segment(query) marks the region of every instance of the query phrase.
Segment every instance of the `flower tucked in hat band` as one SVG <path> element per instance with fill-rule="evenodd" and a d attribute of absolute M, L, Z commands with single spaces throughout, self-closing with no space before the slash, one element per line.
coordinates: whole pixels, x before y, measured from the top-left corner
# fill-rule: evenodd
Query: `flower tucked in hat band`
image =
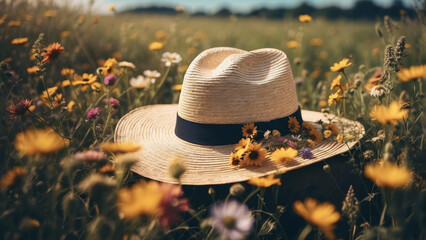
<path fill-rule="evenodd" d="M 224 145 L 237 143 L 241 138 L 241 130 L 245 123 L 237 124 L 209 124 L 193 122 L 182 118 L 177 113 L 177 119 L 175 129 L 176 136 L 185 141 L 202 145 Z M 283 135 L 290 134 L 288 121 L 290 117 L 296 118 L 300 125 L 303 123 L 300 106 L 295 112 L 288 116 L 276 119 L 266 122 L 255 122 L 254 125 L 257 126 L 257 131 L 261 132 L 265 132 L 268 130 L 278 130 Z M 263 133 L 257 136 L 262 137 Z"/>

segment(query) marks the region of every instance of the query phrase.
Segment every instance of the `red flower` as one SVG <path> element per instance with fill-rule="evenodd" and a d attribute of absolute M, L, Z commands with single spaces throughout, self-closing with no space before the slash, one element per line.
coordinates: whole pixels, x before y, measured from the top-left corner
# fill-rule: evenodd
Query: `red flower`
<path fill-rule="evenodd" d="M 9 112 L 11 120 L 12 119 L 16 118 L 19 116 L 24 114 L 29 108 L 31 106 L 32 100 L 24 99 L 20 99 L 16 101 L 11 105 L 5 109 Z"/>
<path fill-rule="evenodd" d="M 42 54 L 43 58 L 42 62 L 46 62 L 50 63 L 61 55 L 65 50 L 63 46 L 59 43 L 58 42 L 54 42 L 54 43 L 48 46 Z"/>
<path fill-rule="evenodd" d="M 159 187 L 161 191 L 164 195 L 160 204 L 162 210 L 161 211 L 159 216 L 161 225 L 165 226 L 169 226 L 173 225 L 177 223 L 181 220 L 179 216 L 179 212 L 183 212 L 188 211 L 189 207 L 188 198 L 180 198 L 183 194 L 182 188 L 178 185 L 166 183 L 161 183 Z"/>

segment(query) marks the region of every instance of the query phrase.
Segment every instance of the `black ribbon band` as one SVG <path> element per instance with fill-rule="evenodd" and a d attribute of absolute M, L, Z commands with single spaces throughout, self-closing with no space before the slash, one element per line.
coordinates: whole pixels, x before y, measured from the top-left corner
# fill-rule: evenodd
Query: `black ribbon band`
<path fill-rule="evenodd" d="M 193 143 L 204 145 L 219 145 L 236 144 L 243 137 L 242 132 L 242 128 L 245 124 L 207 124 L 194 122 L 183 119 L 177 113 L 177 119 L 175 129 L 175 135 L 186 141 Z M 300 124 L 303 123 L 300 106 L 297 111 L 286 117 L 276 119 L 266 122 L 256 122 L 253 124 L 257 127 L 257 131 L 261 133 L 257 137 L 261 139 L 263 136 L 262 132 L 276 129 L 283 135 L 289 134 L 288 122 L 290 117 L 295 117 Z"/>

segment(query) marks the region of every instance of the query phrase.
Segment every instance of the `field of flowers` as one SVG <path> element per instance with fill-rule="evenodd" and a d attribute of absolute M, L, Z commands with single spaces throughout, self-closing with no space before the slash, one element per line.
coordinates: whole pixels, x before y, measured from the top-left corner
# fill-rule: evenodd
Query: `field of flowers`
<path fill-rule="evenodd" d="M 408 18 L 402 10 L 399 20 L 385 17 L 374 22 L 329 21 L 302 15 L 297 19 L 270 20 L 255 18 L 236 18 L 192 17 L 179 7 L 177 16 L 125 15 L 116 13 L 113 6 L 109 7 L 112 15 L 98 16 L 93 11 L 54 6 L 43 1 L 0 1 L 0 160 L 0 239 L 310 239 L 426 239 L 426 171 L 424 144 L 425 121 L 423 83 L 426 77 L 426 34 L 424 10 L 418 10 L 418 18 Z M 358 145 L 347 153 L 305 168 L 279 175 L 252 179 L 243 183 L 200 187 L 173 185 L 143 179 L 129 170 L 136 160 L 130 155 L 144 146 L 131 143 L 114 143 L 113 134 L 118 120 L 131 110 L 144 105 L 163 103 L 177 103 L 185 72 L 192 60 L 204 50 L 218 45 L 250 50 L 268 47 L 284 50 L 291 62 L 300 106 L 305 109 L 331 113 L 361 122 L 366 130 Z M 341 133 L 332 126 L 326 126 L 323 131 L 308 135 L 312 147 L 322 139 L 331 138 L 343 143 L 357 139 L 354 135 Z M 269 156 L 272 160 L 288 161 L 298 155 L 309 158 L 309 152 L 291 149 L 291 153 L 277 151 Z M 170 159 L 170 175 L 178 179 L 185 170 L 184 159 Z M 303 187 L 310 179 L 321 186 L 319 190 Z M 272 132 L 264 138 L 281 139 L 280 132 Z M 302 131 L 309 127 L 297 125 L 295 132 Z M 250 141 L 254 129 L 244 132 Z"/>

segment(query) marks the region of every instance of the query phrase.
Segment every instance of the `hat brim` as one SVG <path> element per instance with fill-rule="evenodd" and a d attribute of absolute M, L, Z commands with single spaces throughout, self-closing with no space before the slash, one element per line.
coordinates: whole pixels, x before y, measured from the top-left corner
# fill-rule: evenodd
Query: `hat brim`
<path fill-rule="evenodd" d="M 297 157 L 287 165 L 278 164 L 268 159 L 261 166 L 239 167 L 232 167 L 229 163 L 230 153 L 234 150 L 235 144 L 218 146 L 199 145 L 182 140 L 175 135 L 174 130 L 178 105 L 150 105 L 135 109 L 121 118 L 116 127 L 114 136 L 116 142 L 131 142 L 142 145 L 142 149 L 133 154 L 139 161 L 130 169 L 139 175 L 162 182 L 177 183 L 176 179 L 170 176 L 168 170 L 172 158 L 179 158 L 184 162 L 186 169 L 185 173 L 181 176 L 180 183 L 184 185 L 207 185 L 222 184 L 245 181 L 249 178 L 281 173 L 303 167 L 345 152 L 354 146 L 358 142 L 356 141 L 339 144 L 334 140 L 324 140 L 312 150 L 314 158 L 308 159 Z M 325 122 L 329 121 L 334 115 L 311 111 L 302 110 L 303 121 L 315 122 L 321 119 Z M 361 123 L 342 118 L 338 121 L 337 125 L 344 124 L 346 132 L 359 132 L 358 140 L 364 133 L 364 129 Z"/>

